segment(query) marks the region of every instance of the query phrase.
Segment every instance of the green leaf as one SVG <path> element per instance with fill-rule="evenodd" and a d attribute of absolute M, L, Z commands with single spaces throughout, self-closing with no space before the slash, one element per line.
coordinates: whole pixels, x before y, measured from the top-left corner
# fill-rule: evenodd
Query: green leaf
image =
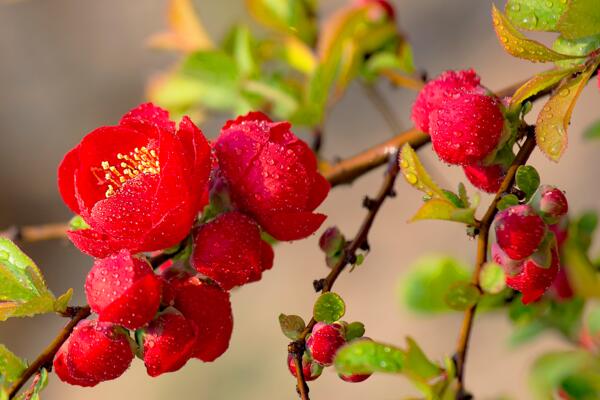
<path fill-rule="evenodd" d="M 4 346 L 5 345 L 0 344 L 0 386 L 7 386 L 11 383 L 15 381 L 20 377 L 27 367 L 25 361 L 18 357 Z"/>
<path fill-rule="evenodd" d="M 301 72 L 307 74 L 311 74 L 315 69 L 317 65 L 317 60 L 315 55 L 311 49 L 305 43 L 293 36 L 290 36 L 283 39 L 283 43 L 281 49 L 283 53 L 282 55 L 284 60 L 292 67 Z"/>
<path fill-rule="evenodd" d="M 515 178 L 516 186 L 526 194 L 527 198 L 531 197 L 540 185 L 540 178 L 539 174 L 536 169 L 532 166 L 528 165 L 523 165 L 518 167 Z"/>
<path fill-rule="evenodd" d="M 349 324 L 348 324 L 345 329 L 345 336 L 347 341 L 349 342 L 355 339 L 359 338 L 363 336 L 365 332 L 365 328 L 363 323 L 359 322 L 353 322 Z"/>
<path fill-rule="evenodd" d="M 412 378 L 412 379 L 426 382 L 435 377 L 439 376 L 442 372 L 440 367 L 428 359 L 424 352 L 412 338 L 406 337 L 407 346 L 404 369 L 404 373 Z"/>
<path fill-rule="evenodd" d="M 61 295 L 55 300 L 54 305 L 54 311 L 61 313 L 65 312 L 68 306 L 73 294 L 73 289 L 71 288 Z"/>
<path fill-rule="evenodd" d="M 600 47 L 600 35 L 596 35 L 575 39 L 569 39 L 559 36 L 553 43 L 552 48 L 559 53 L 582 57 L 587 55 Z M 555 63 L 561 67 L 569 67 L 580 64 L 585 61 L 585 57 L 580 59 L 559 61 Z"/>
<path fill-rule="evenodd" d="M 600 139 L 600 120 L 598 121 L 597 121 L 587 128 L 586 129 L 584 133 L 584 138 L 589 139 Z"/>
<path fill-rule="evenodd" d="M 342 298 L 338 294 L 331 292 L 321 294 L 314 305 L 313 314 L 315 320 L 319 322 L 332 323 L 338 321 L 345 313 L 345 304 Z"/>
<path fill-rule="evenodd" d="M 90 227 L 83 219 L 80 215 L 74 215 L 69 222 L 69 228 L 70 230 L 74 230 L 89 229 Z"/>
<path fill-rule="evenodd" d="M 334 363 L 337 372 L 341 374 L 368 374 L 376 372 L 389 373 L 402 373 L 405 362 L 406 356 L 403 350 L 387 345 L 365 339 L 363 340 L 357 340 L 344 346 L 337 352 Z"/>
<path fill-rule="evenodd" d="M 463 311 L 476 304 L 481 296 L 480 290 L 474 285 L 471 282 L 457 282 L 449 287 L 445 295 L 445 302 L 452 310 Z"/>
<path fill-rule="evenodd" d="M 501 211 L 512 206 L 517 205 L 519 204 L 519 200 L 516 195 L 512 194 L 508 194 L 508 195 L 503 196 L 500 200 L 497 205 L 497 210 Z"/>
<path fill-rule="evenodd" d="M 296 98 L 287 91 L 277 85 L 268 82 L 255 80 L 251 80 L 244 82 L 243 87 L 245 91 L 259 96 L 270 103 L 269 104 L 277 110 L 276 114 L 286 116 L 290 116 L 297 111 L 299 104 Z"/>
<path fill-rule="evenodd" d="M 568 238 L 563 247 L 564 263 L 570 267 L 566 270 L 570 282 L 576 293 L 585 298 L 600 298 L 600 277 L 597 271 L 585 252 L 581 245 L 572 234 L 573 230 L 570 229 Z"/>
<path fill-rule="evenodd" d="M 431 219 L 447 220 L 450 221 L 468 224 L 475 224 L 475 209 L 471 208 L 467 209 L 457 207 L 447 200 L 437 199 L 434 198 L 425 202 L 417 212 L 410 220 L 411 223 L 418 220 Z"/>
<path fill-rule="evenodd" d="M 600 307 L 596 306 L 590 310 L 587 316 L 586 322 L 587 327 L 591 336 L 600 336 Z"/>
<path fill-rule="evenodd" d="M 555 69 L 543 72 L 536 75 L 520 87 L 510 99 L 510 109 L 514 111 L 518 109 L 524 101 L 537 94 L 555 85 L 563 79 L 577 71 L 577 68 L 568 68 L 566 69 Z"/>
<path fill-rule="evenodd" d="M 566 7 L 566 2 L 557 0 L 553 1 L 537 0 L 508 0 L 506 4 L 505 11 L 508 17 L 518 28 L 537 31 L 555 31 L 559 19 Z"/>
<path fill-rule="evenodd" d="M 506 16 L 493 5 L 492 13 L 494 26 L 497 36 L 501 44 L 508 53 L 516 57 L 521 58 L 535 62 L 551 62 L 568 59 L 577 58 L 573 56 L 565 55 L 556 52 L 550 49 L 538 42 L 527 38 L 515 28 Z"/>
<path fill-rule="evenodd" d="M 246 5 L 251 15 L 260 23 L 264 26 L 282 33 L 297 36 L 307 43 L 311 43 L 314 39 L 316 31 L 315 21 L 310 17 L 311 11 L 306 1 L 300 0 L 246 0 Z"/>
<path fill-rule="evenodd" d="M 502 291 L 506 287 L 505 278 L 505 274 L 503 268 L 499 265 L 493 262 L 489 262 L 484 265 L 480 275 L 480 285 L 483 290 L 488 293 L 492 294 L 496 294 Z"/>
<path fill-rule="evenodd" d="M 428 196 L 432 198 L 445 199 L 446 197 L 443 191 L 432 179 L 423 166 L 417 154 L 411 146 L 407 143 L 402 147 L 400 155 L 400 163 L 401 171 L 407 182 L 417 189 L 423 192 Z"/>
<path fill-rule="evenodd" d="M 469 279 L 469 275 L 468 268 L 457 260 L 451 257 L 443 256 L 427 256 L 419 259 L 409 266 L 407 275 L 401 282 L 400 292 L 402 301 L 413 311 L 421 313 L 437 313 L 450 310 L 444 300 L 444 295 L 448 290 L 450 286 L 457 282 Z"/>
<path fill-rule="evenodd" d="M 48 382 L 48 373 L 46 369 L 42 368 L 38 374 L 34 378 L 32 387 L 15 398 L 15 400 L 40 400 L 40 392 L 47 386 Z"/>
<path fill-rule="evenodd" d="M 600 33 L 600 9 L 597 0 L 569 0 L 566 10 L 562 15 L 558 23 L 557 28 L 566 39 L 575 39 Z"/>
<path fill-rule="evenodd" d="M 41 313 L 50 312 L 54 310 L 55 297 L 47 288 L 41 273 L 33 261 L 19 249 L 16 245 L 6 238 L 0 238 L 0 322 L 10 317 L 17 317 L 30 316 Z"/>
<path fill-rule="evenodd" d="M 587 83 L 599 63 L 598 61 L 586 67 L 586 68 L 580 75 L 565 82 L 559 86 L 554 94 L 539 113 L 535 130 L 537 143 L 541 150 L 553 161 L 558 161 L 566 148 L 567 144 L 567 129 L 570 123 L 571 115 L 579 95 Z"/>
<path fill-rule="evenodd" d="M 254 53 L 255 45 L 249 29 L 245 26 L 239 26 L 234 29 L 233 38 L 233 55 L 240 73 L 244 76 L 253 76 L 258 72 L 259 66 Z"/>
<path fill-rule="evenodd" d="M 302 332 L 305 328 L 305 323 L 303 319 L 299 316 L 295 315 L 286 315 L 282 313 L 279 316 L 279 323 L 282 331 L 285 336 L 292 340 L 296 340 L 300 338 Z"/>

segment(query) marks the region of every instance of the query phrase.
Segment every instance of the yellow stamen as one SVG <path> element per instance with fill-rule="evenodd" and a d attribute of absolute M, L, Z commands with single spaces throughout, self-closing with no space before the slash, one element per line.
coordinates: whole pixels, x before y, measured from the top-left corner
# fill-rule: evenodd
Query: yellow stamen
<path fill-rule="evenodd" d="M 154 149 L 150 150 L 145 147 L 137 148 L 128 154 L 117 153 L 116 159 L 122 160 L 117 167 L 113 166 L 107 161 L 101 161 L 101 167 L 104 172 L 104 181 L 93 171 L 94 175 L 98 178 L 100 185 L 108 184 L 105 194 L 107 198 L 115 194 L 118 189 L 127 181 L 141 174 L 160 174 L 160 165 L 157 153 Z"/>

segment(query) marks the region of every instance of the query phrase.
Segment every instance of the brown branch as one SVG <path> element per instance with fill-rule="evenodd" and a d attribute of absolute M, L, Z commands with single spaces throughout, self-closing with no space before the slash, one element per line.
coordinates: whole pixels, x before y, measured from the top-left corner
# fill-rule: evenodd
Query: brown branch
<path fill-rule="evenodd" d="M 331 291 L 334 284 L 341 273 L 347 266 L 356 262 L 356 254 L 359 249 L 368 248 L 368 235 L 375 219 L 380 209 L 386 198 L 396 196 L 393 188 L 399 171 L 398 154 L 398 147 L 394 151 L 389 153 L 388 158 L 389 162 L 389 166 L 384 178 L 382 185 L 376 197 L 365 202 L 368 212 L 353 240 L 345 247 L 343 255 L 327 276 L 323 279 L 316 281 L 315 288 L 323 293 Z M 293 355 L 295 360 L 297 380 L 297 390 L 302 400 L 309 400 L 308 391 L 308 387 L 304 378 L 301 366 L 302 355 L 305 349 L 305 344 L 306 338 L 316 323 L 316 319 L 312 318 L 301 334 L 299 339 L 293 342 L 288 345 L 288 352 Z"/>
<path fill-rule="evenodd" d="M 55 355 L 61 346 L 68 338 L 75 327 L 80 321 L 85 319 L 90 315 L 91 311 L 88 305 L 80 308 L 52 342 L 29 366 L 20 377 L 10 388 L 8 392 L 8 398 L 13 399 L 26 382 L 42 368 L 50 369 Z"/>
<path fill-rule="evenodd" d="M 13 241 L 34 242 L 56 239 L 62 239 L 66 238 L 66 232 L 69 228 L 68 224 L 64 223 L 53 223 L 49 224 L 37 225 L 17 227 L 19 226 L 13 226 L 3 231 L 0 231 L 0 237 L 5 237 Z"/>
<path fill-rule="evenodd" d="M 536 144 L 533 127 L 529 127 L 526 141 L 524 142 L 515 159 L 509 168 L 507 174 L 494 198 L 480 222 L 478 226 L 479 230 L 477 245 L 477 254 L 475 268 L 472 277 L 472 283 L 481 290 L 480 283 L 480 274 L 483 266 L 487 260 L 487 252 L 489 241 L 489 231 L 497 212 L 497 206 L 503 195 L 509 191 L 513 184 L 518 167 L 525 164 L 535 148 Z M 474 317 L 476 312 L 477 303 L 466 310 L 459 336 L 455 358 L 457 372 L 456 372 L 458 383 L 458 399 L 468 398 L 464 390 L 464 376 L 465 366 Z"/>

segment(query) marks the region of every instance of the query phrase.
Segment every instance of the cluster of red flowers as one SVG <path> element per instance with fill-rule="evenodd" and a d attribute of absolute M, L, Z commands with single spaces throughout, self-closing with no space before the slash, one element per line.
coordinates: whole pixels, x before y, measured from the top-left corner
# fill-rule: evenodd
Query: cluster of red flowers
<path fill-rule="evenodd" d="M 418 129 L 430 134 L 433 148 L 441 160 L 450 164 L 462 166 L 466 176 L 474 186 L 484 191 L 492 193 L 498 190 L 503 179 L 508 165 L 512 161 L 510 157 L 500 160 L 496 155 L 509 138 L 504 133 L 506 125 L 500 100 L 480 84 L 480 78 L 472 69 L 462 71 L 448 71 L 427 83 L 418 96 L 412 108 L 412 119 Z"/>
<path fill-rule="evenodd" d="M 529 203 L 510 207 L 497 214 L 495 221 L 495 231 L 497 243 L 492 246 L 492 256 L 495 262 L 503 266 L 506 273 L 506 285 L 522 293 L 522 302 L 526 304 L 537 300 L 554 284 L 557 297 L 569 297 L 571 293 L 564 276 L 559 276 L 560 266 L 559 247 L 565 239 L 564 230 L 557 225 L 568 212 L 568 204 L 563 192 L 556 188 L 549 186 L 541 186 L 536 194 Z"/>
<path fill-rule="evenodd" d="M 88 134 L 63 160 L 58 171 L 59 190 L 66 204 L 88 224 L 88 228 L 68 232 L 71 241 L 82 251 L 96 258 L 85 284 L 87 299 L 98 320 L 81 322 L 57 354 L 54 363 L 58 377 L 69 383 L 88 387 L 118 377 L 127 369 L 135 354 L 143 359 L 149 375 L 154 376 L 180 369 L 191 357 L 212 362 L 228 348 L 233 322 L 229 289 L 261 279 L 262 272 L 273 267 L 273 249 L 263 238 L 263 233 L 282 241 L 299 240 L 315 232 L 327 217 L 312 211 L 327 197 L 330 185 L 317 171 L 317 161 L 311 150 L 291 132 L 288 122 L 274 122 L 261 113 L 252 113 L 226 123 L 216 141 L 210 144 L 187 116 L 176 126 L 166 111 L 151 104 L 143 104 L 125 115 L 117 126 L 101 127 Z M 174 258 L 154 271 L 147 258 L 156 251 L 172 250 Z"/>

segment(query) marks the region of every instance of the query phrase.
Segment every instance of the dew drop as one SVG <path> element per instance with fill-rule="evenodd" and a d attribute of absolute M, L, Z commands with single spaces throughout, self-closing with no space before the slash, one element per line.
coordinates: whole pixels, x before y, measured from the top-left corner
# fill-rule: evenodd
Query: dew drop
<path fill-rule="evenodd" d="M 418 178 L 417 177 L 414 173 L 408 172 L 405 176 L 407 180 L 409 183 L 414 185 L 415 184 L 418 182 Z"/>

